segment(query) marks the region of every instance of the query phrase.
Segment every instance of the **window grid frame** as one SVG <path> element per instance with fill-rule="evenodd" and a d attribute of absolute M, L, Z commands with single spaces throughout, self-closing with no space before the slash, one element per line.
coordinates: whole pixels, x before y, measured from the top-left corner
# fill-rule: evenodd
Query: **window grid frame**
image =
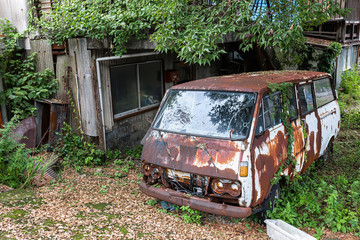
<path fill-rule="evenodd" d="M 140 64 L 145 64 L 157 62 L 160 63 L 160 67 L 161 91 L 161 98 L 163 98 L 164 94 L 164 89 L 163 68 L 163 60 L 152 60 L 150 61 L 140 62 L 125 64 L 115 65 L 110 67 L 120 67 L 132 65 L 136 65 L 136 73 L 137 93 L 138 104 L 137 108 L 129 110 L 124 112 L 118 113 L 115 114 L 113 108 L 112 108 L 114 121 L 129 116 L 129 117 L 137 113 L 140 113 L 147 110 L 151 110 L 159 106 L 161 102 L 161 100 L 157 103 L 142 107 L 141 106 L 140 85 L 140 73 L 139 69 Z M 111 79 L 111 75 L 110 77 L 110 86 L 112 90 Z M 113 98 L 111 95 L 111 104 L 113 104 Z"/>

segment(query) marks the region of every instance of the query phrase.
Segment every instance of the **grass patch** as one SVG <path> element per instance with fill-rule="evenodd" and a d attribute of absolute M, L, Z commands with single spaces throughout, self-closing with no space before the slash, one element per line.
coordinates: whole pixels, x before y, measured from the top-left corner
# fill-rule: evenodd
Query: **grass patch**
<path fill-rule="evenodd" d="M 13 210 L 13 211 L 9 213 L 4 215 L 4 217 L 11 218 L 11 219 L 15 219 L 15 220 L 23 218 L 24 216 L 28 214 L 27 212 L 21 209 L 17 209 Z"/>
<path fill-rule="evenodd" d="M 5 192 L 0 194 L 0 204 L 1 202 L 4 206 L 11 207 L 21 207 L 28 204 L 34 205 L 35 208 L 40 206 L 44 203 L 43 202 L 42 200 L 35 197 L 34 192 L 34 191 L 27 189 L 16 189 L 11 191 Z"/>
<path fill-rule="evenodd" d="M 104 211 L 105 208 L 109 205 L 111 204 L 108 203 L 89 203 L 85 204 L 85 205 L 90 208 L 91 207 L 97 210 Z"/>

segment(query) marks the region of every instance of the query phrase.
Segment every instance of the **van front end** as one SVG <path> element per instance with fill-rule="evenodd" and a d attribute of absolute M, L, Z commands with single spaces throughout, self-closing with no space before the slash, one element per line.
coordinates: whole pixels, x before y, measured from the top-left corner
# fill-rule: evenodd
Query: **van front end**
<path fill-rule="evenodd" d="M 144 181 L 139 187 L 144 193 L 155 198 L 178 205 L 187 206 L 195 210 L 232 217 L 248 217 L 252 212 L 250 207 L 252 199 L 252 172 L 249 141 L 253 131 L 253 118 L 257 94 L 248 92 L 213 91 L 177 89 L 169 91 L 151 127 L 142 141 L 143 149 L 142 154 Z"/>
<path fill-rule="evenodd" d="M 181 206 L 188 206 L 192 209 L 219 215 L 231 217 L 246 217 L 252 214 L 252 210 L 250 207 L 252 196 L 252 184 L 250 154 L 249 147 L 246 141 L 239 141 L 233 142 L 226 140 L 221 140 L 209 139 L 169 133 L 163 133 L 151 129 L 143 141 L 144 146 L 142 156 L 143 163 L 142 169 L 144 180 L 140 185 L 141 191 L 147 195 L 163 201 L 169 202 Z"/>

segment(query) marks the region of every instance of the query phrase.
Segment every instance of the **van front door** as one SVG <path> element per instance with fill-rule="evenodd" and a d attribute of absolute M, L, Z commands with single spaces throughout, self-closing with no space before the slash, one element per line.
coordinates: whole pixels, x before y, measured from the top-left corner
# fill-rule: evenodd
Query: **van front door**
<path fill-rule="evenodd" d="M 285 128 L 281 121 L 280 115 L 281 111 L 281 97 L 280 92 L 271 95 L 266 95 L 263 97 L 258 118 L 255 137 L 253 143 L 251 152 L 253 164 L 254 172 L 253 178 L 254 182 L 253 200 L 251 205 L 255 206 L 261 203 L 265 199 L 270 187 L 270 182 L 274 175 L 278 170 L 281 163 L 285 161 L 287 149 L 287 138 L 285 135 Z"/>

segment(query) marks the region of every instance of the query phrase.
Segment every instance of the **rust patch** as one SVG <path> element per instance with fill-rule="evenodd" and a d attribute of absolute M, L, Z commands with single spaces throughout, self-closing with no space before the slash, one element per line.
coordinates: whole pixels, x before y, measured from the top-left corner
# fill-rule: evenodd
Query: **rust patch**
<path fill-rule="evenodd" d="M 267 129 L 263 135 L 257 138 L 254 138 L 254 142 L 253 147 L 251 151 L 251 155 L 255 157 L 255 150 L 257 149 L 259 153 L 263 152 L 262 147 L 263 144 L 266 143 L 269 150 L 269 154 L 259 154 L 254 160 L 253 166 L 255 166 L 253 169 L 253 175 L 255 176 L 257 170 L 258 177 L 258 181 L 257 183 L 254 177 L 253 178 L 253 196 L 251 206 L 256 206 L 262 202 L 266 197 L 268 193 L 270 186 L 270 182 L 279 168 L 280 164 L 286 162 L 287 148 L 287 139 L 282 131 L 278 130 L 275 138 L 270 140 L 270 133 Z M 258 192 L 256 186 L 259 186 L 260 192 L 260 197 L 257 199 Z"/>
<path fill-rule="evenodd" d="M 315 158 L 315 151 L 314 146 L 315 136 L 313 131 L 309 134 L 308 139 L 309 137 L 309 144 L 310 148 L 307 152 L 306 150 L 307 161 L 304 164 L 303 169 L 302 167 L 301 173 L 304 173 L 308 168 L 314 160 Z"/>
<path fill-rule="evenodd" d="M 241 161 L 241 159 L 236 159 L 236 154 L 240 152 L 239 156 L 242 156 L 241 151 L 235 145 L 235 143 L 228 140 L 211 139 L 203 138 L 197 138 L 199 143 L 206 145 L 206 148 L 217 168 L 214 167 L 206 151 L 197 147 L 198 144 L 188 136 L 184 135 L 167 133 L 163 138 L 164 142 L 160 139 L 158 139 L 150 134 L 147 135 L 142 153 L 142 159 L 150 163 L 166 168 L 179 170 L 185 172 L 206 176 L 220 178 L 224 178 L 234 180 L 238 180 L 238 169 L 233 169 L 223 166 L 234 161 Z M 169 157 L 168 150 L 170 154 Z"/>
<path fill-rule="evenodd" d="M 330 75 L 325 73 L 320 72 L 302 71 L 266 71 L 264 72 L 255 72 L 232 75 L 212 77 L 180 84 L 171 88 L 174 89 L 187 89 L 210 90 L 220 90 L 239 91 L 260 92 L 262 93 L 266 91 L 268 86 L 269 82 L 274 83 L 289 82 L 298 83 L 304 81 L 321 78 L 322 77 L 330 77 Z"/>

